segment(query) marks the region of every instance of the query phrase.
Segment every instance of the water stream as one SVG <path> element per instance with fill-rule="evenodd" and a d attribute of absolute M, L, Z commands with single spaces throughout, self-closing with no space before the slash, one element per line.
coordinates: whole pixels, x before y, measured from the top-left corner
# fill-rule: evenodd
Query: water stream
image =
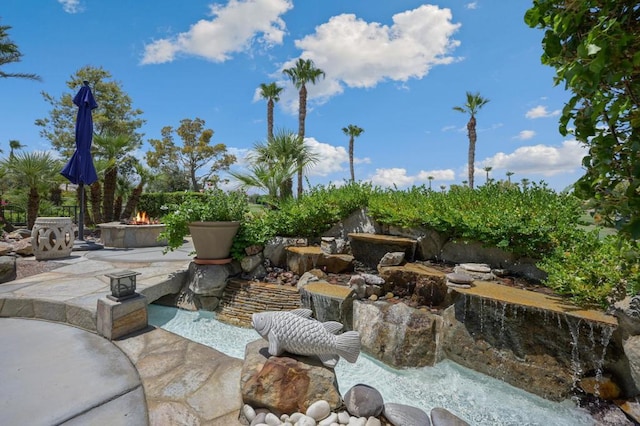
<path fill-rule="evenodd" d="M 480 374 L 449 361 L 442 362 L 433 367 L 416 368 L 399 370 L 393 369 L 367 356 L 361 355 L 354 365 L 341 360 L 336 368 L 337 378 L 342 395 L 355 384 L 363 383 L 374 387 L 380 391 L 385 401 L 406 404 L 421 408 L 428 413 L 433 407 L 444 407 L 474 425 L 561 425 L 566 426 L 593 425 L 594 421 L 584 410 L 577 408 L 571 400 L 560 403 L 551 402 L 490 377 Z M 243 358 L 246 344 L 260 338 L 254 330 L 236 327 L 216 321 L 214 313 L 205 311 L 193 312 L 155 305 L 149 305 L 149 320 L 151 324 L 211 347 L 232 357 Z"/>

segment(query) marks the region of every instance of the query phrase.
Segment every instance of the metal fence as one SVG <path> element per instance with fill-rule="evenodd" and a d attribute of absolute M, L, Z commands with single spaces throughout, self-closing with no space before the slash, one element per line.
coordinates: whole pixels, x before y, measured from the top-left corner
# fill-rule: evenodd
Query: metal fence
<path fill-rule="evenodd" d="M 25 210 L 16 206 L 9 204 L 5 205 L 0 205 L 0 218 L 4 217 L 5 221 L 15 227 L 23 227 L 27 225 L 27 215 Z M 41 209 L 38 216 L 47 217 L 70 217 L 74 223 L 77 223 L 79 211 L 79 206 L 75 205 L 69 206 L 55 206 L 45 209 Z"/>

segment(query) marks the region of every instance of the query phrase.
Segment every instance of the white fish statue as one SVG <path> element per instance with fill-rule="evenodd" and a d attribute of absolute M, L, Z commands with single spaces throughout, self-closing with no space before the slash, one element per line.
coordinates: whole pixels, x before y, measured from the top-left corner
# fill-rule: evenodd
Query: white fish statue
<path fill-rule="evenodd" d="M 343 327 L 341 323 L 333 321 L 323 323 L 311 318 L 312 311 L 308 309 L 298 309 L 290 311 L 270 311 L 252 314 L 252 326 L 261 336 L 269 342 L 268 352 L 273 356 L 278 356 L 286 351 L 293 354 L 304 355 L 316 355 L 326 367 L 335 368 L 340 356 L 351 363 L 356 362 L 360 352 L 360 336 L 358 331 L 350 331 L 336 335 Z"/>

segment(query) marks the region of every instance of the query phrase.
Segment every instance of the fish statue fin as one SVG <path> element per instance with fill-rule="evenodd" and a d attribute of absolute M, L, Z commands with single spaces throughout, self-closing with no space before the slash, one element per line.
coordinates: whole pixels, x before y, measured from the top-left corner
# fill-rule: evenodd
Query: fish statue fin
<path fill-rule="evenodd" d="M 359 332 L 355 331 L 349 331 L 336 336 L 336 352 L 343 358 L 347 361 L 354 364 L 357 360 L 360 352 L 361 345 Z"/>
<path fill-rule="evenodd" d="M 324 366 L 331 368 L 335 368 L 336 365 L 339 360 L 339 356 L 337 355 L 323 354 L 319 354 L 318 357 Z"/>
<path fill-rule="evenodd" d="M 322 324 L 326 331 L 327 331 L 332 334 L 337 334 L 343 328 L 343 324 L 340 323 L 335 321 L 329 321 L 322 323 Z"/>
<path fill-rule="evenodd" d="M 290 313 L 304 318 L 311 318 L 312 314 L 312 310 L 308 309 L 300 308 L 301 309 L 297 309 L 289 311 Z"/>
<path fill-rule="evenodd" d="M 269 342 L 268 352 L 273 356 L 277 356 L 281 355 L 284 351 L 280 346 L 277 338 L 273 332 L 269 332 L 268 337 L 268 344 Z"/>

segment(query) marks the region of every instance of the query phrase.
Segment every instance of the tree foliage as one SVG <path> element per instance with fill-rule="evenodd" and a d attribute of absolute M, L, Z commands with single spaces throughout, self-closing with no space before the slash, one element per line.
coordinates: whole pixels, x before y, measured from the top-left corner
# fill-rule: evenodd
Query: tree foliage
<path fill-rule="evenodd" d="M 0 25 L 0 67 L 13 63 L 20 62 L 23 55 L 16 44 L 9 38 L 8 31 L 13 27 L 4 25 Z M 9 73 L 0 69 L 0 78 L 22 78 L 40 81 L 41 79 L 38 75 L 31 73 Z"/>
<path fill-rule="evenodd" d="M 343 127 L 342 130 L 345 135 L 349 136 L 349 152 L 350 172 L 350 176 L 351 182 L 355 182 L 354 163 L 354 142 L 355 138 L 360 136 L 365 130 L 356 125 L 350 124 L 346 127 Z"/>
<path fill-rule="evenodd" d="M 101 67 L 85 66 L 77 71 L 65 84 L 70 91 L 57 98 L 45 92 L 41 92 L 44 98 L 52 107 L 48 117 L 35 120 L 35 124 L 41 128 L 40 135 L 51 142 L 52 146 L 65 157 L 70 156 L 75 148 L 75 127 L 77 108 L 71 101 L 85 80 L 89 83 L 98 106 L 93 112 L 94 133 L 98 135 L 120 135 L 127 136 L 133 143 L 136 148 L 141 146 L 143 134 L 138 131 L 145 121 L 140 117 L 143 112 L 132 107 L 132 100 L 122 89 L 121 84 L 117 81 L 111 80 L 112 75 Z"/>
<path fill-rule="evenodd" d="M 180 126 L 175 130 L 170 126 L 166 126 L 161 130 L 162 140 L 154 139 L 148 140 L 153 150 L 146 152 L 146 159 L 149 166 L 159 170 L 173 170 L 177 164 L 181 171 L 189 176 L 191 190 L 199 191 L 203 179 L 215 186 L 220 182 L 219 172 L 228 169 L 236 160 L 235 156 L 228 154 L 226 145 L 221 143 L 210 145 L 211 139 L 214 133 L 213 129 L 205 129 L 205 120 L 198 118 L 193 119 L 184 119 L 180 121 Z M 196 172 L 209 163 L 212 163 L 208 174 L 198 176 Z M 174 141 L 174 133 L 178 135 L 182 141 L 182 146 L 176 145 Z"/>
<path fill-rule="evenodd" d="M 535 0 L 533 7 L 526 12 L 525 21 L 530 27 L 544 29 L 542 63 L 556 68 L 555 84 L 563 83 L 573 94 L 565 106 L 560 121 L 560 131 L 562 135 L 574 134 L 577 140 L 587 146 L 589 150 L 583 161 L 587 173 L 576 183 L 576 193 L 591 198 L 598 215 L 608 222 L 615 224 L 624 234 L 634 239 L 640 238 L 640 6 L 636 0 L 589 0 L 583 1 Z"/>

